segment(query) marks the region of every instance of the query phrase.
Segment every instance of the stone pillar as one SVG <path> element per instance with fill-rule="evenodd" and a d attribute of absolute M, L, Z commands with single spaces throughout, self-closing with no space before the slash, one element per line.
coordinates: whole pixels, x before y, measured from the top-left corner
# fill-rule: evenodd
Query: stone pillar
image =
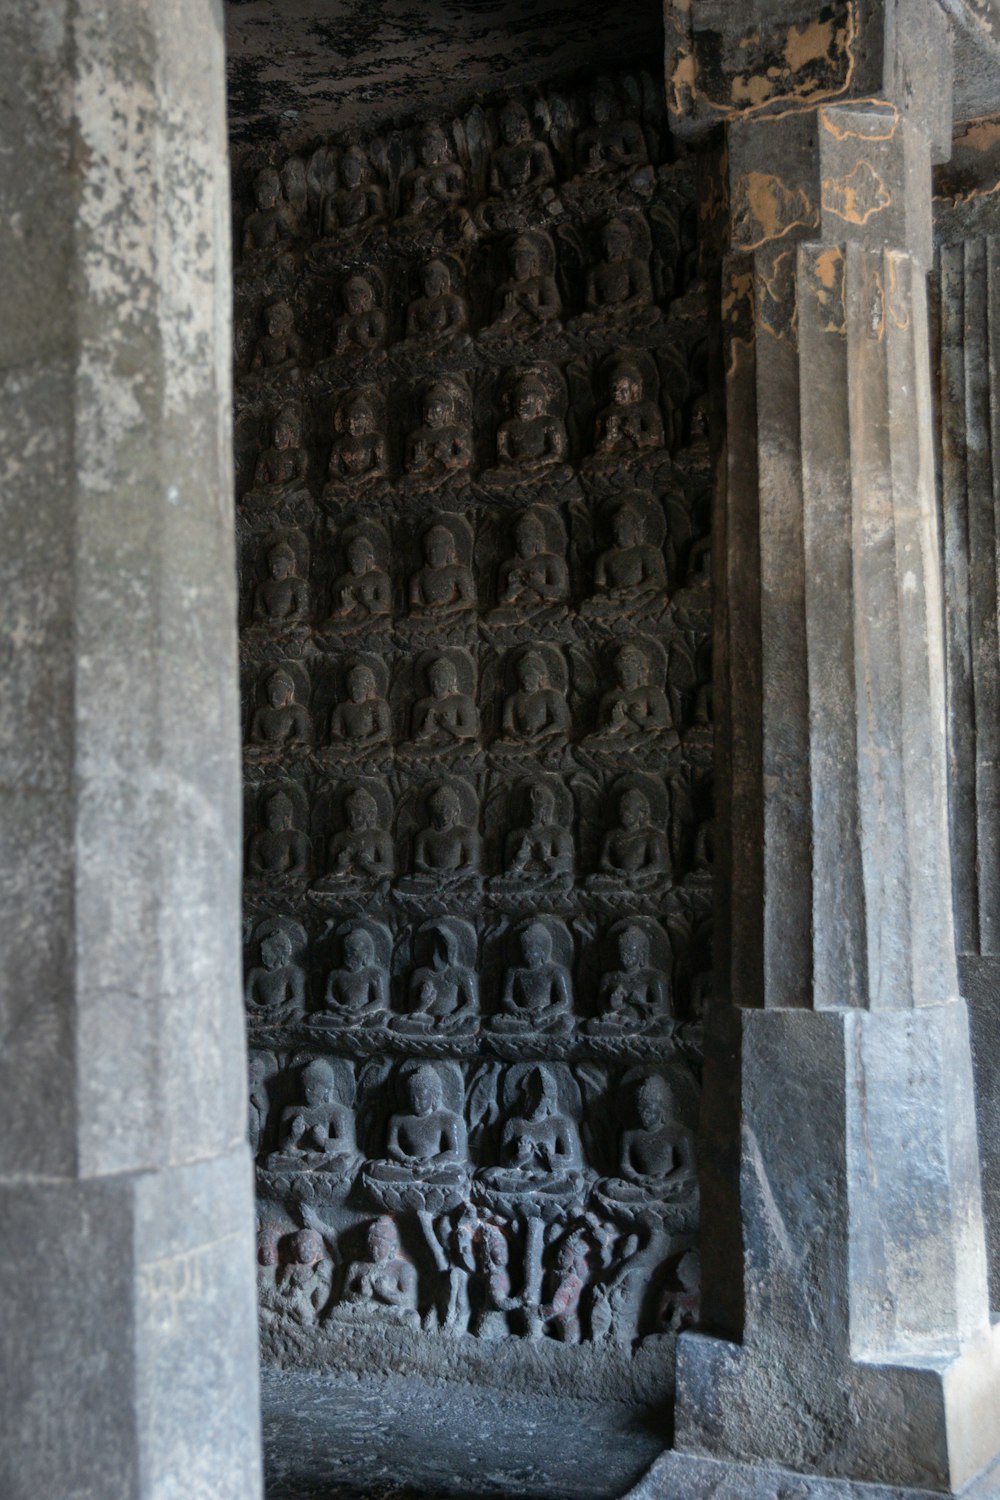
<path fill-rule="evenodd" d="M 239 762 L 229 418 L 229 239 L 221 5 L 198 0 L 7 0 L 0 57 L 0 258 L 0 474 L 0 657 L 4 694 L 0 726 L 0 1095 L 5 1103 L 0 1145 L 0 1393 L 0 1493 L 8 1500 L 251 1500 L 260 1493 L 251 1174 L 245 1136 L 245 1071 L 239 981 Z"/>
<path fill-rule="evenodd" d="M 723 924 L 706 1083 L 703 1204 L 706 1332 L 680 1339 L 675 1446 L 684 1453 L 948 1493 L 967 1483 L 1000 1450 L 1000 1356 L 990 1323 L 968 1021 L 957 981 L 949 856 L 942 616 L 935 496 L 926 275 L 931 262 L 931 160 L 950 140 L 947 24 L 938 6 L 913 0 L 900 26 L 895 5 L 772 5 L 768 25 L 732 9 L 732 32 L 721 28 L 716 4 L 668 5 L 677 33 L 669 74 L 676 128 L 694 137 L 724 121 L 725 153 L 715 208 L 722 232 L 721 305 L 726 414 L 718 539 L 717 702 L 723 700 L 719 834 L 732 875 Z"/>
<path fill-rule="evenodd" d="M 955 914 L 961 988 L 970 1008 L 992 1308 L 1000 1308 L 1000 864 L 1000 660 L 998 554 L 1000 547 L 1000 408 L 1000 243 L 995 232 L 1000 173 L 1000 119 L 976 120 L 956 135 L 950 163 L 940 171 L 935 194 L 937 255 L 938 391 L 941 449 L 940 476 L 948 685 L 948 720 Z"/>

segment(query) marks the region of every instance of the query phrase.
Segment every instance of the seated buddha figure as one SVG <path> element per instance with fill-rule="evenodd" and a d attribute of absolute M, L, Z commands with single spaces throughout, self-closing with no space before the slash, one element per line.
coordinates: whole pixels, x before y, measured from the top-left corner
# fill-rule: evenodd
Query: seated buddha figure
<path fill-rule="evenodd" d="M 362 226 L 380 223 L 385 217 L 385 201 L 382 189 L 373 179 L 371 163 L 365 150 L 358 146 L 350 146 L 342 153 L 338 166 L 338 185 L 326 196 L 322 216 L 322 234 L 327 237 L 334 236 L 340 231 L 357 229 Z"/>
<path fill-rule="evenodd" d="M 493 152 L 490 170 L 490 191 L 499 195 L 548 186 L 555 181 L 555 167 L 549 147 L 543 142 L 535 139 L 527 110 L 517 99 L 507 99 L 500 109 L 498 116 L 501 143 Z"/>
<path fill-rule="evenodd" d="M 274 751 L 312 743 L 313 737 L 312 718 L 307 708 L 296 700 L 296 684 L 291 674 L 279 667 L 271 671 L 265 682 L 265 701 L 254 713 L 250 733 L 251 748 Z"/>
<path fill-rule="evenodd" d="M 528 233 L 515 239 L 508 252 L 508 277 L 499 287 L 494 298 L 493 327 L 495 331 L 531 334 L 545 328 L 557 329 L 562 309 L 561 299 L 554 276 L 546 269 L 542 246 L 545 242 Z M 551 242 L 547 243 L 549 265 L 554 261 Z"/>
<path fill-rule="evenodd" d="M 352 482 L 368 482 L 384 477 L 388 470 L 388 451 L 385 436 L 379 429 L 375 408 L 371 399 L 363 393 L 357 393 L 347 398 L 338 410 L 335 422 L 337 433 L 331 452 L 328 474 L 332 485 L 337 486 Z"/>
<path fill-rule="evenodd" d="M 451 269 L 445 260 L 433 259 L 424 266 L 422 273 L 422 294 L 411 301 L 407 312 L 406 334 L 407 340 L 431 343 L 440 343 L 468 332 L 470 320 L 467 300 L 453 288 Z"/>
<path fill-rule="evenodd" d="M 417 1304 L 418 1284 L 417 1273 L 413 1265 L 403 1257 L 397 1227 L 391 1218 L 383 1217 L 371 1222 L 367 1232 L 367 1259 L 351 1262 L 346 1269 L 340 1301 L 332 1310 L 332 1316 L 352 1322 L 392 1322 L 418 1331 L 420 1322 Z"/>
<path fill-rule="evenodd" d="M 552 686 L 547 665 L 540 653 L 529 649 L 518 658 L 515 667 L 518 688 L 505 698 L 502 711 L 502 739 L 506 744 L 527 746 L 566 743 L 572 727 L 569 708 L 564 695 Z"/>
<path fill-rule="evenodd" d="M 270 501 L 304 487 L 308 468 L 308 458 L 302 442 L 301 416 L 296 406 L 285 406 L 273 420 L 271 445 L 261 453 L 256 464 L 251 496 Z"/>
<path fill-rule="evenodd" d="M 267 306 L 263 315 L 264 332 L 257 343 L 250 364 L 250 372 L 275 374 L 282 373 L 290 374 L 301 363 L 304 353 L 304 343 L 295 330 L 293 309 L 287 301 L 280 300 Z"/>
<path fill-rule="evenodd" d="M 379 695 L 374 673 L 369 666 L 356 662 L 348 671 L 346 681 L 347 696 L 334 708 L 331 717 L 330 738 L 332 747 L 348 748 L 354 751 L 389 742 L 391 734 L 391 716 L 388 702 Z"/>
<path fill-rule="evenodd" d="M 295 233 L 295 221 L 290 209 L 283 199 L 280 176 L 273 168 L 265 168 L 258 173 L 254 185 L 255 208 L 245 220 L 242 245 L 244 256 L 255 251 L 271 250 L 291 240 Z"/>
<path fill-rule="evenodd" d="M 608 883 L 622 881 L 638 886 L 649 884 L 670 873 L 670 860 L 667 836 L 663 830 L 653 826 L 649 801 L 641 788 L 628 787 L 621 793 L 618 804 L 618 826 L 611 828 L 604 836 L 600 857 L 601 880 Z"/>
<path fill-rule="evenodd" d="M 540 609 L 565 604 L 569 593 L 569 571 L 565 558 L 550 549 L 543 519 L 537 512 L 525 511 L 518 515 L 513 528 L 514 555 L 502 563 L 499 572 L 499 603 L 494 616 L 506 620 L 517 620 Z"/>
<path fill-rule="evenodd" d="M 430 122 L 420 131 L 417 142 L 417 165 L 404 175 L 402 186 L 403 211 L 406 215 L 414 216 L 458 205 L 464 200 L 466 192 L 464 168 L 452 159 L 451 149 L 446 134 L 440 126 Z"/>
<path fill-rule="evenodd" d="M 327 1059 L 315 1058 L 303 1068 L 301 1076 L 301 1101 L 288 1106 L 282 1112 L 279 1141 L 279 1154 L 303 1158 L 301 1165 L 319 1167 L 358 1159 L 354 1110 L 342 1100 L 336 1073 Z"/>
<path fill-rule="evenodd" d="M 652 304 L 652 284 L 648 261 L 635 254 L 632 228 L 624 220 L 615 218 L 604 225 L 600 235 L 600 243 L 603 259 L 588 273 L 586 291 L 586 307 L 591 313 L 621 316 L 639 308 L 649 308 Z"/>
<path fill-rule="evenodd" d="M 463 474 L 472 464 L 472 440 L 468 427 L 459 417 L 456 393 L 449 383 L 439 381 L 432 384 L 424 394 L 422 405 L 423 424 L 408 434 L 406 445 L 405 467 L 408 475 L 425 481 L 436 482 Z"/>
<path fill-rule="evenodd" d="M 476 602 L 476 586 L 471 569 L 460 561 L 453 531 L 443 524 L 431 524 L 424 532 L 422 538 L 423 564 L 413 575 L 410 582 L 409 597 L 411 613 L 443 620 L 475 608 Z"/>
<path fill-rule="evenodd" d="M 590 612 L 614 613 L 656 598 L 665 600 L 667 584 L 665 561 L 661 550 L 646 540 L 643 518 L 639 509 L 625 501 L 615 511 L 611 520 L 612 545 L 598 556 L 594 576 L 594 595 L 588 603 Z"/>
<path fill-rule="evenodd" d="M 462 1180 L 467 1170 L 467 1137 L 464 1119 L 445 1103 L 442 1081 L 435 1067 L 424 1063 L 410 1074 L 406 1083 L 406 1109 L 390 1117 L 386 1141 L 386 1160 L 373 1165 L 384 1180 L 402 1180 L 408 1177 L 427 1180 Z"/>
<path fill-rule="evenodd" d="M 295 810 L 291 799 L 281 790 L 267 798 L 264 808 L 263 828 L 258 830 L 251 838 L 248 853 L 248 870 L 250 874 L 300 879 L 307 878 L 309 867 L 309 842 L 306 834 L 294 826 Z"/>
<path fill-rule="evenodd" d="M 336 356 L 359 353 L 369 353 L 385 348 L 387 334 L 386 316 L 378 305 L 375 288 L 369 279 L 359 274 L 348 278 L 342 290 L 343 314 L 335 321 L 333 351 Z"/>
<path fill-rule="evenodd" d="M 305 976 L 302 969 L 293 959 L 293 939 L 283 927 L 272 927 L 262 938 L 260 944 L 260 964 L 249 971 L 246 982 L 245 995 L 247 1010 L 265 1024 L 297 1019 L 305 1012 L 307 1003 Z"/>
<path fill-rule="evenodd" d="M 617 955 L 619 967 L 608 971 L 602 976 L 598 992 L 599 1015 L 588 1024 L 588 1030 L 596 1034 L 616 1034 L 642 1029 L 670 1017 L 670 987 L 668 977 L 652 964 L 650 938 L 640 926 L 628 924 L 617 934 Z"/>
<path fill-rule="evenodd" d="M 366 532 L 360 531 L 350 534 L 343 549 L 347 569 L 335 579 L 332 590 L 332 606 L 328 623 L 334 625 L 361 627 L 371 621 L 390 615 L 392 606 L 391 583 L 388 573 L 379 565 L 373 540 Z"/>
<path fill-rule="evenodd" d="M 572 876 L 574 864 L 574 846 L 571 832 L 559 825 L 555 793 L 550 786 L 534 781 L 527 786 L 528 826 L 511 829 L 505 841 L 505 869 L 508 874 L 523 879 L 540 881 Z"/>
<path fill-rule="evenodd" d="M 597 174 L 645 165 L 649 161 L 648 148 L 641 127 L 637 121 L 625 119 L 613 88 L 609 84 L 599 83 L 592 91 L 590 101 L 591 122 L 577 135 L 575 152 L 578 171 L 587 174 Z"/>
<path fill-rule="evenodd" d="M 373 936 L 365 928 L 359 927 L 347 932 L 342 939 L 342 966 L 331 970 L 327 978 L 324 994 L 324 1008 L 330 1019 L 336 1020 L 337 1024 L 350 1026 L 375 1019 L 381 1022 L 388 1011 L 388 980 L 384 968 L 378 960 Z"/>
<path fill-rule="evenodd" d="M 610 380 L 610 403 L 598 415 L 596 426 L 596 452 L 600 454 L 626 454 L 664 447 L 665 438 L 662 418 L 655 403 L 643 398 L 643 378 L 638 366 L 628 360 L 622 360 L 616 365 Z"/>
<path fill-rule="evenodd" d="M 500 425 L 497 436 L 497 459 L 501 467 L 528 473 L 541 471 L 565 459 L 568 444 L 564 421 L 549 410 L 549 396 L 544 382 L 535 374 L 528 372 L 519 378 L 510 396 L 512 415 Z"/>
<path fill-rule="evenodd" d="M 267 552 L 267 577 L 258 584 L 255 590 L 253 611 L 255 623 L 269 625 L 291 624 L 309 615 L 309 585 L 298 575 L 295 549 L 286 541 L 281 540 L 270 546 Z"/>
<path fill-rule="evenodd" d="M 420 830 L 414 842 L 413 863 L 415 874 L 426 877 L 428 883 L 436 885 L 478 874 L 480 863 L 480 838 L 477 830 L 463 824 L 461 798 L 452 786 L 444 785 L 435 788 L 427 799 L 428 825 Z"/>
<path fill-rule="evenodd" d="M 525 1190 L 530 1191 L 537 1186 L 554 1187 L 580 1177 L 584 1166 L 583 1152 L 576 1123 L 561 1107 L 555 1078 L 548 1068 L 539 1065 L 530 1073 L 525 1089 L 524 1115 L 510 1117 L 504 1124 L 501 1137 L 501 1157 L 507 1172 L 523 1176 Z"/>
<path fill-rule="evenodd" d="M 695 1173 L 694 1143 L 690 1129 L 682 1122 L 675 1094 L 666 1078 L 654 1073 L 645 1078 L 639 1088 L 636 1099 L 638 1127 L 622 1131 L 619 1164 L 621 1180 L 654 1197 L 679 1178 L 690 1179 Z"/>
<path fill-rule="evenodd" d="M 448 657 L 440 657 L 432 662 L 426 672 L 430 693 L 418 700 L 413 709 L 413 746 L 418 749 L 472 748 L 471 742 L 477 739 L 480 729 L 478 709 L 472 696 L 459 690 L 457 667 Z"/>
<path fill-rule="evenodd" d="M 572 982 L 567 969 L 553 958 L 553 939 L 549 928 L 543 922 L 533 922 L 523 929 L 519 939 L 521 962 L 508 967 L 504 975 L 500 1013 L 492 1018 L 492 1026 L 499 1031 L 569 1030 L 572 1025 Z"/>
<path fill-rule="evenodd" d="M 363 787 L 354 787 L 344 799 L 345 826 L 331 837 L 329 848 L 328 870 L 329 878 L 343 880 L 374 881 L 391 878 L 395 867 L 394 849 L 391 834 L 380 826 L 378 804 L 374 796 Z"/>
<path fill-rule="evenodd" d="M 478 980 L 476 973 L 461 961 L 458 937 L 448 924 L 443 924 L 435 930 L 429 962 L 416 968 L 410 976 L 407 995 L 407 1015 L 395 1017 L 396 1029 L 412 1033 L 434 1030 L 453 1032 L 474 1029 L 478 1015 L 479 1003 Z"/>
<path fill-rule="evenodd" d="M 651 682 L 651 665 L 645 650 L 637 644 L 629 643 L 620 648 L 614 659 L 616 685 L 600 701 L 598 737 L 634 740 L 672 733 L 673 729 L 668 701 L 664 689 Z"/>

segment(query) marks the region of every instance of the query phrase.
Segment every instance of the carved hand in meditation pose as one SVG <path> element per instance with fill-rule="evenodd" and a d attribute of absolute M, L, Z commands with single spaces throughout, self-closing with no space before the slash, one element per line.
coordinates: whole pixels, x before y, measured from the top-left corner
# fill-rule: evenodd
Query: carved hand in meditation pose
<path fill-rule="evenodd" d="M 428 682 L 431 690 L 430 695 L 418 700 L 413 713 L 414 742 L 429 747 L 442 748 L 474 740 L 479 734 L 479 719 L 477 707 L 471 696 L 459 691 L 457 671 L 453 662 L 447 658 L 439 658 L 428 668 Z"/>
<path fill-rule="evenodd" d="M 552 687 L 545 662 L 539 654 L 529 650 L 518 662 L 515 669 L 520 688 L 505 699 L 502 714 L 502 733 L 505 740 L 536 743 L 567 738 L 572 727 L 569 709 L 564 696 Z"/>
<path fill-rule="evenodd" d="M 532 923 L 521 933 L 520 944 L 523 961 L 521 965 L 509 967 L 505 973 L 501 1004 L 504 1015 L 495 1018 L 496 1022 L 513 1021 L 525 1029 L 537 1026 L 568 1025 L 571 1018 L 572 992 L 570 976 L 562 965 L 552 960 L 553 943 L 552 935 L 543 923 Z"/>
<path fill-rule="evenodd" d="M 261 943 L 261 966 L 251 970 L 246 983 L 246 1001 L 248 1009 L 270 1012 L 278 1019 L 303 1013 L 306 1006 L 306 988 L 304 973 L 292 960 L 293 945 L 290 936 L 284 930 L 278 929 L 268 934 Z"/>
<path fill-rule="evenodd" d="M 514 192 L 522 189 L 545 186 L 555 180 L 555 168 L 548 145 L 533 138 L 531 122 L 523 105 L 517 100 L 507 100 L 499 111 L 499 122 L 502 143 L 493 153 L 490 176 L 491 191 L 495 193 Z"/>
<path fill-rule="evenodd" d="M 293 677 L 278 668 L 267 679 L 267 704 L 256 711 L 252 722 L 250 739 L 256 745 L 276 748 L 311 742 L 313 735 L 312 719 L 307 709 L 295 699 L 295 685 Z"/>
<path fill-rule="evenodd" d="M 595 591 L 613 602 L 645 594 L 665 593 L 667 581 L 664 559 L 660 550 L 645 540 L 643 521 L 640 512 L 626 502 L 619 507 L 612 519 L 613 546 L 599 556 L 595 568 Z"/>
<path fill-rule="evenodd" d="M 267 555 L 268 577 L 256 586 L 254 598 L 254 616 L 256 620 L 276 623 L 293 621 L 308 614 L 309 606 L 308 586 L 296 572 L 297 562 L 294 550 L 288 543 L 282 541 L 270 548 Z"/>
<path fill-rule="evenodd" d="M 265 810 L 265 829 L 252 836 L 248 856 L 250 872 L 301 878 L 307 874 L 309 862 L 309 844 L 305 834 L 293 827 L 294 809 L 291 800 L 280 791 L 268 799 Z"/>
<path fill-rule="evenodd" d="M 654 877 L 669 873 L 670 863 L 667 839 L 662 831 L 652 826 L 649 802 L 642 790 L 632 787 L 622 793 L 618 805 L 619 826 L 608 831 L 604 839 L 600 859 L 601 870 L 607 874 L 631 880 Z"/>
<path fill-rule="evenodd" d="M 444 1104 L 441 1080 L 433 1066 L 423 1064 L 409 1077 L 407 1088 L 410 1111 L 391 1116 L 387 1138 L 387 1159 L 417 1174 L 435 1173 L 441 1169 L 451 1171 L 464 1165 L 467 1155 L 466 1129 L 462 1118 Z"/>
<path fill-rule="evenodd" d="M 600 413 L 597 423 L 597 452 L 606 454 L 638 451 L 651 448 L 663 448 L 665 440 L 663 422 L 655 403 L 643 399 L 643 381 L 639 370 L 629 362 L 623 362 L 615 368 L 610 387 L 611 404 Z"/>
<path fill-rule="evenodd" d="M 538 516 L 527 512 L 518 517 L 514 530 L 515 556 L 504 562 L 500 571 L 500 606 L 532 608 L 564 602 L 569 592 L 569 573 L 565 559 L 548 549 L 544 524 Z M 513 614 L 517 611 L 510 607 L 507 612 Z"/>
<path fill-rule="evenodd" d="M 615 659 L 615 670 L 618 686 L 603 697 L 600 710 L 601 734 L 632 738 L 670 731 L 672 727 L 669 705 L 664 690 L 649 683 L 650 665 L 645 652 L 640 647 L 627 645 L 620 649 Z"/>
<path fill-rule="evenodd" d="M 427 805 L 431 823 L 418 833 L 414 847 L 414 870 L 438 880 L 473 875 L 478 872 L 480 859 L 480 841 L 478 831 L 461 824 L 461 799 L 451 787 L 441 786 L 432 793 Z"/>
<path fill-rule="evenodd" d="M 379 478 L 385 475 L 388 467 L 387 447 L 384 435 L 378 431 L 375 411 L 371 401 L 363 395 L 356 395 L 349 400 L 342 413 L 342 430 L 332 448 L 329 469 L 330 478 L 336 481 Z"/>
<path fill-rule="evenodd" d="M 352 746 L 371 745 L 387 742 L 391 733 L 391 717 L 388 702 L 378 695 L 375 677 L 371 669 L 363 664 L 356 664 L 350 668 L 347 678 L 347 698 L 334 708 L 331 718 L 331 742 L 349 742 Z"/>
<path fill-rule="evenodd" d="M 407 440 L 406 469 L 412 476 L 440 477 L 467 469 L 472 462 L 472 444 L 468 429 L 457 420 L 455 394 L 447 385 L 439 382 L 431 386 L 425 394 L 423 404 L 423 425 L 411 432 Z"/>
<path fill-rule="evenodd" d="M 353 1110 L 343 1104 L 339 1098 L 336 1075 L 327 1060 L 316 1058 L 306 1066 L 302 1074 L 303 1103 L 285 1107 L 282 1116 L 280 1148 L 283 1152 L 309 1154 L 329 1158 L 354 1157 L 358 1155 Z"/>
<path fill-rule="evenodd" d="M 335 580 L 332 591 L 333 605 L 330 618 L 334 620 L 362 622 L 375 617 L 388 615 L 391 610 L 391 584 L 388 574 L 377 563 L 374 545 L 369 537 L 363 534 L 351 536 L 345 549 L 347 570 Z"/>
<path fill-rule="evenodd" d="M 602 1029 L 631 1029 L 655 1019 L 667 1018 L 670 1012 L 669 982 L 663 972 L 650 964 L 650 939 L 640 927 L 628 926 L 618 936 L 619 969 L 609 971 L 601 979 L 597 1002 L 603 1014 L 600 1018 Z"/>
<path fill-rule="evenodd" d="M 556 818 L 556 798 L 550 787 L 533 783 L 529 789 L 530 827 L 513 830 L 508 836 L 506 844 L 506 866 L 508 873 L 537 878 L 549 878 L 561 874 L 572 874 L 574 853 L 572 836 L 568 831 L 559 827 Z"/>
<path fill-rule="evenodd" d="M 465 176 L 463 168 L 450 158 L 450 148 L 444 131 L 437 124 L 428 124 L 421 132 L 417 146 L 419 165 L 406 174 L 403 183 L 404 211 L 411 215 L 419 215 L 433 208 L 450 206 L 461 202 L 465 196 Z"/>
<path fill-rule="evenodd" d="M 388 986 L 386 974 L 376 959 L 375 945 L 370 933 L 360 928 L 349 932 L 343 937 L 342 946 L 344 967 L 330 971 L 327 981 L 325 995 L 325 1007 L 347 1020 L 388 1010 Z"/>
<path fill-rule="evenodd" d="M 406 336 L 412 340 L 440 341 L 467 332 L 469 325 L 469 311 L 466 299 L 453 290 L 451 271 L 445 262 L 435 258 L 424 267 L 422 280 L 423 294 L 411 302 L 407 313 Z"/>
<path fill-rule="evenodd" d="M 454 536 L 448 528 L 442 525 L 432 525 L 424 532 L 422 540 L 424 564 L 412 577 L 410 585 L 410 608 L 414 614 L 431 614 L 441 617 L 461 612 L 475 607 L 476 599 L 475 584 L 471 570 L 459 561 Z"/>
<path fill-rule="evenodd" d="M 497 454 L 500 465 L 526 470 L 539 470 L 563 460 L 568 447 L 565 427 L 562 421 L 547 410 L 547 393 L 541 381 L 526 375 L 516 385 L 512 400 L 514 415 L 500 425 L 497 438 Z"/>
<path fill-rule="evenodd" d="M 624 312 L 634 306 L 649 305 L 652 301 L 652 285 L 648 263 L 633 254 L 633 236 L 629 225 L 620 219 L 613 219 L 602 229 L 601 242 L 604 258 L 588 275 L 586 300 L 588 309 L 598 311 Z"/>
<path fill-rule="evenodd" d="M 329 854 L 329 874 L 334 877 L 376 879 L 391 877 L 394 869 L 394 850 L 390 834 L 378 826 L 378 805 L 374 797 L 363 788 L 356 788 L 345 798 L 346 827 L 331 838 Z"/>
<path fill-rule="evenodd" d="M 498 288 L 494 308 L 494 324 L 531 331 L 542 325 L 555 323 L 561 312 L 561 299 L 554 277 L 544 271 L 540 250 L 532 239 L 522 236 L 514 242 L 509 253 L 509 278 Z"/>
<path fill-rule="evenodd" d="M 337 320 L 335 329 L 334 354 L 341 355 L 356 350 L 367 353 L 385 347 L 387 328 L 385 315 L 376 304 L 376 294 L 371 282 L 363 276 L 352 276 L 343 287 L 344 314 Z"/>

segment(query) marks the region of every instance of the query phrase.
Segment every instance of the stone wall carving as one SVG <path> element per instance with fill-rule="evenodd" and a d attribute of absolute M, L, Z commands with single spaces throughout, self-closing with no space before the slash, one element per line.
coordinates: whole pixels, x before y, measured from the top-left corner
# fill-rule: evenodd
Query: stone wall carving
<path fill-rule="evenodd" d="M 288 161 L 245 160 L 238 168 L 236 410 L 246 787 L 246 999 L 251 1045 L 252 1138 L 258 1162 L 262 1315 L 269 1355 L 282 1358 L 291 1329 L 318 1348 L 345 1330 L 615 1346 L 626 1353 L 689 1322 L 697 1300 L 693 1139 L 711 894 L 711 720 L 708 568 L 709 476 L 700 402 L 705 316 L 693 270 L 692 183 L 686 163 L 673 159 L 652 81 L 627 74 L 573 92 L 512 99 L 363 141 L 331 141 Z"/>

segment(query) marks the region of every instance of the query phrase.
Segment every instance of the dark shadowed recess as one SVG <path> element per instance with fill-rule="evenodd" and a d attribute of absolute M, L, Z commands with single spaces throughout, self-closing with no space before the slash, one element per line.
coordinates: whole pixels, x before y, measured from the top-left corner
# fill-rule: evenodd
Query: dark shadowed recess
<path fill-rule="evenodd" d="M 226 0 L 230 134 L 237 147 L 277 139 L 292 147 L 322 132 L 363 130 L 459 104 L 472 97 L 568 77 L 581 70 L 638 65 L 656 74 L 662 70 L 663 32 L 660 0 L 426 0 Z"/>

